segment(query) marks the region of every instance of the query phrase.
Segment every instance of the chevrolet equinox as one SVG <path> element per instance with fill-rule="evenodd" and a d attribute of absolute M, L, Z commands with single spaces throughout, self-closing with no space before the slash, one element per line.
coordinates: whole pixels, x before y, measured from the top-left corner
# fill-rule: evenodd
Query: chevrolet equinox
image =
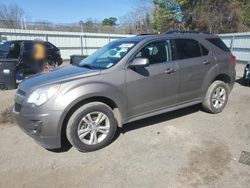
<path fill-rule="evenodd" d="M 67 65 L 48 73 L 43 73 L 24 80 L 19 86 L 15 96 L 15 105 L 13 110 L 18 126 L 45 148 L 52 149 L 60 148 L 63 144 L 62 139 L 64 135 L 72 145 L 80 151 L 92 151 L 102 148 L 111 142 L 118 127 L 122 127 L 126 123 L 193 105 L 201 103 L 204 110 L 214 114 L 221 112 L 227 104 L 228 98 L 235 81 L 235 71 L 236 59 L 218 36 L 206 33 L 178 32 L 171 32 L 166 34 L 156 35 L 142 35 L 118 40 L 111 42 L 80 62 L 78 66 Z"/>

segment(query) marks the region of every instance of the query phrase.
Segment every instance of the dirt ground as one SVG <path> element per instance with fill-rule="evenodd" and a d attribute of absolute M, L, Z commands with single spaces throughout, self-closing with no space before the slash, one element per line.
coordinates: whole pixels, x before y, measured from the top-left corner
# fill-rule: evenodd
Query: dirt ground
<path fill-rule="evenodd" d="M 250 188 L 250 166 L 238 162 L 242 151 L 250 151 L 250 87 L 243 86 L 240 79 L 244 66 L 239 64 L 237 68 L 237 82 L 232 92 L 227 106 L 221 114 L 213 115 L 201 111 L 199 105 L 191 107 L 128 124 L 121 129 L 114 142 L 102 150 L 89 153 L 81 153 L 70 147 L 63 150 L 49 151 L 36 144 L 30 137 L 25 134 L 13 123 L 8 109 L 13 103 L 14 91 L 0 91 L 0 109 L 1 113 L 0 132 L 0 187 L 86 187 L 178 187 L 182 188 L 187 187 Z M 7 121 L 2 119 L 7 117 Z"/>

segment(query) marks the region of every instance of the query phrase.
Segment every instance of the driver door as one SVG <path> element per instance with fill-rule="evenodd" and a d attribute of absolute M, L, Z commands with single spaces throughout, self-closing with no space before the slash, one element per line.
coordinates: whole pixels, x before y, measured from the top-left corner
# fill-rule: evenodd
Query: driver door
<path fill-rule="evenodd" d="M 135 116 L 141 115 L 165 108 L 174 104 L 177 102 L 177 91 L 178 87 L 177 78 L 177 67 L 176 63 L 171 61 L 172 59 L 171 44 L 169 40 L 160 41 L 152 42 L 143 47 L 135 56 L 134 58 L 145 58 L 149 59 L 150 64 L 148 67 L 128 68 L 126 70 L 126 86 L 127 90 L 128 112 L 128 116 L 131 118 Z"/>

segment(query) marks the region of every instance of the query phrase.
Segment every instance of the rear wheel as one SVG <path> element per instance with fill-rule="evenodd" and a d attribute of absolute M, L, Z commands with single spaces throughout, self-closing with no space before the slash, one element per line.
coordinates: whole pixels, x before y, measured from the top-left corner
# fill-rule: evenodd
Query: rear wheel
<path fill-rule="evenodd" d="M 228 86 L 225 82 L 221 81 L 214 81 L 210 86 L 208 89 L 207 93 L 202 104 L 203 107 L 206 112 L 213 113 L 213 114 L 222 112 L 226 105 L 228 100 L 229 90 Z"/>
<path fill-rule="evenodd" d="M 117 127 L 117 123 L 115 119 L 111 108 L 103 103 L 98 102 L 95 102 L 84 105 L 75 111 L 70 118 L 67 126 L 66 133 L 68 139 L 72 145 L 80 151 L 86 152 L 87 151 L 92 151 L 100 149 L 104 147 L 109 144 L 112 140 L 115 134 Z"/>

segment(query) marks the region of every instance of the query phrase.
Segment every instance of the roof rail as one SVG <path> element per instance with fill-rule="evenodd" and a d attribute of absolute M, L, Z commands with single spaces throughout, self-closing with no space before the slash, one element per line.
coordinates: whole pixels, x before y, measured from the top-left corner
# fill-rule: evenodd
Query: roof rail
<path fill-rule="evenodd" d="M 179 34 L 177 33 L 182 34 L 211 34 L 211 33 L 204 31 L 206 32 L 200 31 L 186 31 L 174 30 L 170 30 L 164 33 L 167 34 Z"/>
<path fill-rule="evenodd" d="M 135 36 L 139 36 L 150 35 L 154 35 L 150 33 L 141 33 L 143 34 L 138 34 Z"/>

